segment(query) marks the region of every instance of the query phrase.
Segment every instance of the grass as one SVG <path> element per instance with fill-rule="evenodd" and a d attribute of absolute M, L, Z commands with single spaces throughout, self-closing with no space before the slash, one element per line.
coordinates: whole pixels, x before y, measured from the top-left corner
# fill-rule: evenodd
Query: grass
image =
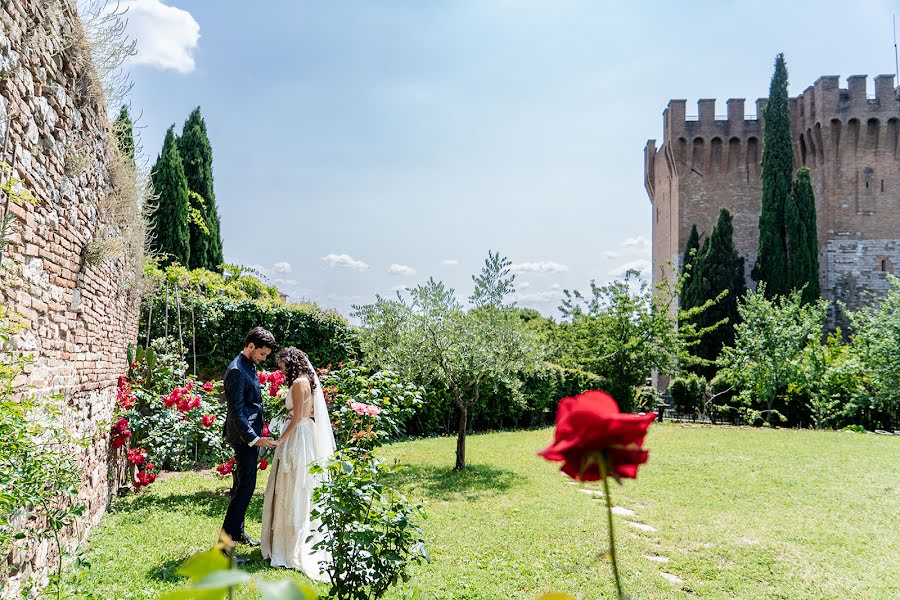
<path fill-rule="evenodd" d="M 612 488 L 614 504 L 636 511 L 634 517 L 615 517 L 620 565 L 626 593 L 635 598 L 900 598 L 900 575 L 896 568 L 900 554 L 900 438 L 850 433 L 701 427 L 653 425 L 647 443 L 652 455 L 637 479 Z M 424 526 L 433 562 L 415 570 L 411 582 L 391 593 L 391 598 L 534 598 L 550 590 L 566 591 L 593 599 L 614 597 L 609 565 L 603 558 L 607 538 L 604 504 L 581 491 L 535 454 L 551 437 L 551 430 L 474 435 L 468 444 L 470 469 L 460 474 L 451 470 L 455 440 L 440 438 L 400 443 L 384 448 L 384 457 L 408 466 L 395 480 L 411 497 L 423 503 L 429 516 Z M 179 585 L 173 571 L 189 555 L 212 545 L 227 504 L 226 484 L 206 472 L 168 476 L 141 495 L 119 500 L 91 536 L 88 555 L 93 567 L 84 580 L 94 594 L 108 598 L 153 598 L 160 591 Z M 258 535 L 264 476 L 248 515 L 248 531 Z M 268 578 L 303 577 L 287 570 L 268 568 L 261 559 L 251 567 Z M 627 520 L 654 526 L 658 531 L 646 532 L 627 524 Z M 678 575 L 684 582 L 671 584 L 660 572 Z M 668 563 L 653 562 L 645 556 L 668 557 Z"/>

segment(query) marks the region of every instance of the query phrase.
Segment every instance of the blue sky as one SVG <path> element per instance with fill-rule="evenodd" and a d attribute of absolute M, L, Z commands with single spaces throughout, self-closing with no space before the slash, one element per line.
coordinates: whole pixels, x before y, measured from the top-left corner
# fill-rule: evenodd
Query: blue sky
<path fill-rule="evenodd" d="M 130 0 L 130 29 L 140 51 L 130 69 L 135 86 L 131 99 L 146 154 L 155 159 L 168 125 L 182 123 L 194 106 L 201 105 L 213 144 L 215 182 L 227 262 L 257 266 L 295 300 L 308 299 L 347 313 L 351 306 L 435 276 L 468 296 L 471 280 L 489 249 L 501 251 L 516 264 L 519 303 L 555 316 L 562 288 L 586 288 L 589 280 L 608 281 L 630 267 L 649 267 L 650 205 L 643 188 L 642 151 L 647 138 L 661 139 L 661 113 L 670 98 L 687 98 L 690 112 L 698 98 L 718 98 L 717 113 L 725 113 L 725 98 L 745 96 L 749 113 L 756 98 L 766 94 L 775 53 L 785 51 L 794 96 L 823 75 L 868 75 L 894 72 L 890 14 L 900 2 L 642 2 L 471 0 L 339 1 Z"/>

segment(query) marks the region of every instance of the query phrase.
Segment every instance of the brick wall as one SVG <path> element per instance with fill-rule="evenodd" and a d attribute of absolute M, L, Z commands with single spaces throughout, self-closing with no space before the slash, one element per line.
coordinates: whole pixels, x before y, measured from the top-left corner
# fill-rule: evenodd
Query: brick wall
<path fill-rule="evenodd" d="M 36 205 L 10 206 L 18 221 L 17 232 L 3 257 L 4 271 L 0 299 L 5 306 L 21 315 L 26 329 L 13 340 L 14 347 L 34 354 L 34 366 L 16 384 L 34 386 L 42 392 L 65 397 L 65 417 L 73 432 L 92 441 L 88 448 L 74 447 L 83 475 L 80 494 L 88 510 L 76 533 L 69 532 L 68 542 L 75 543 L 101 518 L 110 497 L 108 427 L 113 413 L 116 377 L 126 369 L 126 345 L 136 338 L 138 302 L 130 286 L 134 275 L 124 259 L 108 259 L 91 266 L 83 264 L 82 253 L 91 240 L 105 234 L 97 206 L 109 191 L 107 145 L 110 134 L 105 107 L 92 86 L 83 47 L 77 43 L 80 27 L 71 0 L 3 2 L 0 12 L 0 141 L 9 122 L 9 142 L 6 163 L 16 151 L 15 175 L 36 199 Z M 4 594 L 14 598 L 29 579 L 42 578 L 53 555 L 52 546 L 46 542 L 37 547 L 23 548 L 11 557 L 18 574 L 0 586 Z"/>
<path fill-rule="evenodd" d="M 822 77 L 790 103 L 796 167 L 809 166 L 816 198 L 822 291 L 827 300 L 843 300 L 854 307 L 885 291 L 886 272 L 900 273 L 896 252 L 900 236 L 900 106 L 892 75 L 876 77 L 874 98 L 866 94 L 866 76 L 848 77 L 848 89 L 840 89 L 838 77 Z M 671 100 L 663 115 L 664 139 L 659 149 L 653 139 L 645 147 L 645 184 L 653 206 L 653 259 L 655 280 L 659 279 L 659 266 L 680 260 L 692 224 L 697 224 L 701 236 L 710 232 L 721 206 L 728 206 L 734 214 L 735 244 L 745 258 L 747 281 L 757 253 L 760 198 L 760 163 L 764 124 L 761 118 L 766 99 L 756 101 L 757 118 L 746 118 L 741 98 L 727 101 L 727 116 L 716 117 L 715 100 L 699 100 L 696 117 L 687 116 L 685 100 Z"/>

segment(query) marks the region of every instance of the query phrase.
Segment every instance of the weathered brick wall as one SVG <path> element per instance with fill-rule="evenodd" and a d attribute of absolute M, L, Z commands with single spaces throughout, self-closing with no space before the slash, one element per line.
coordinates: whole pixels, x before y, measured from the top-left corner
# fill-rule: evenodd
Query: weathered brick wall
<path fill-rule="evenodd" d="M 113 483 L 108 480 L 109 450 L 108 430 L 114 407 L 116 377 L 126 368 L 126 346 L 137 334 L 137 297 L 127 284 L 134 278 L 124 259 L 110 259 L 87 266 L 81 258 L 91 240 L 103 234 L 98 207 L 109 190 L 107 142 L 110 134 L 105 107 L 92 80 L 83 45 L 78 42 L 80 26 L 71 1 L 18 0 L 4 3 L 0 9 L 0 139 L 9 125 L 8 163 L 16 152 L 15 175 L 36 200 L 36 205 L 10 206 L 18 221 L 17 232 L 3 257 L 4 274 L 0 302 L 21 316 L 25 329 L 13 342 L 16 348 L 34 354 L 34 365 L 16 384 L 33 386 L 43 393 L 64 395 L 66 408 L 65 417 L 74 433 L 91 441 L 87 448 L 74 447 L 84 478 L 79 492 L 87 508 L 83 521 L 67 540 L 77 542 L 104 513 Z M 14 598 L 29 579 L 42 577 L 53 554 L 52 545 L 46 542 L 37 547 L 21 549 L 12 559 L 18 574 L 9 582 L 0 582 L 3 593 Z"/>
<path fill-rule="evenodd" d="M 816 197 L 822 290 L 824 297 L 857 306 L 886 289 L 886 272 L 898 273 L 896 250 L 900 237 L 900 107 L 892 76 L 877 76 L 875 97 L 866 95 L 866 76 L 848 77 L 848 89 L 840 89 L 838 77 L 823 77 L 790 103 L 796 167 L 809 166 Z M 681 256 L 692 224 L 696 223 L 701 235 L 710 233 L 720 206 L 728 206 L 735 215 L 735 245 L 746 258 L 747 278 L 757 255 L 760 199 L 760 160 L 764 124 L 761 117 L 765 99 L 757 100 L 757 119 L 745 119 L 743 99 L 728 100 L 726 117 L 716 118 L 714 100 L 699 100 L 697 117 L 687 117 L 685 100 L 672 100 L 664 113 L 664 140 L 659 150 L 652 139 L 645 149 L 645 184 L 654 207 L 653 242 L 654 277 L 658 279 L 659 265 Z"/>

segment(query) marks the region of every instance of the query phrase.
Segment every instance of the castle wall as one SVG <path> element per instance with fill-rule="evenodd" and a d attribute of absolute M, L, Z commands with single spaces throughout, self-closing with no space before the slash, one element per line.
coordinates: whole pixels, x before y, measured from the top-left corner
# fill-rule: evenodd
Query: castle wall
<path fill-rule="evenodd" d="M 831 76 L 821 78 L 797 98 L 790 99 L 796 167 L 809 166 L 816 198 L 823 297 L 847 301 L 853 307 L 886 289 L 886 273 L 896 271 L 896 249 L 900 231 L 900 125 L 900 107 L 892 76 L 877 76 L 875 98 L 866 94 L 866 76 L 848 77 L 848 89 L 839 89 L 839 77 Z M 662 264 L 682 254 L 692 224 L 696 223 L 702 236 L 710 232 L 721 205 L 731 209 L 735 218 L 735 244 L 746 260 L 748 278 L 757 253 L 760 198 L 760 163 L 764 124 L 761 118 L 766 100 L 757 100 L 757 119 L 745 119 L 742 99 L 728 100 L 728 115 L 716 118 L 714 100 L 699 100 L 697 117 L 686 117 L 684 100 L 672 100 L 664 113 L 664 142 L 658 150 L 652 140 L 645 150 L 645 184 L 654 206 L 654 220 L 660 205 L 667 207 L 671 226 L 653 228 L 653 261 L 655 274 Z M 672 196 L 680 198 L 680 206 L 672 205 Z M 667 164 L 660 157 L 672 155 Z"/>
<path fill-rule="evenodd" d="M 109 425 L 114 409 L 116 377 L 126 369 L 126 345 L 137 337 L 137 300 L 125 286 L 132 279 L 124 259 L 109 259 L 90 266 L 81 258 L 88 244 L 100 235 L 103 227 L 98 207 L 110 188 L 107 147 L 109 132 L 106 110 L 87 69 L 83 47 L 77 43 L 80 26 L 72 0 L 3 2 L 0 12 L 0 142 L 9 122 L 8 162 L 15 148 L 17 158 L 15 175 L 36 200 L 35 205 L 9 206 L 17 221 L 17 232 L 3 256 L 3 275 L 0 298 L 4 307 L 19 314 L 25 329 L 12 340 L 13 348 L 34 355 L 34 365 L 15 384 L 21 388 L 32 386 L 41 394 L 60 394 L 64 399 L 64 417 L 72 433 L 89 441 L 86 447 L 72 446 L 83 476 L 79 493 L 87 511 L 75 530 L 64 533 L 66 546 L 77 543 L 102 516 L 109 498 Z M 47 540 L 34 547 L 20 547 L 8 559 L 14 573 L 10 581 L 0 581 L 0 597 L 19 597 L 31 580 L 44 578 L 55 561 L 53 544 Z"/>

